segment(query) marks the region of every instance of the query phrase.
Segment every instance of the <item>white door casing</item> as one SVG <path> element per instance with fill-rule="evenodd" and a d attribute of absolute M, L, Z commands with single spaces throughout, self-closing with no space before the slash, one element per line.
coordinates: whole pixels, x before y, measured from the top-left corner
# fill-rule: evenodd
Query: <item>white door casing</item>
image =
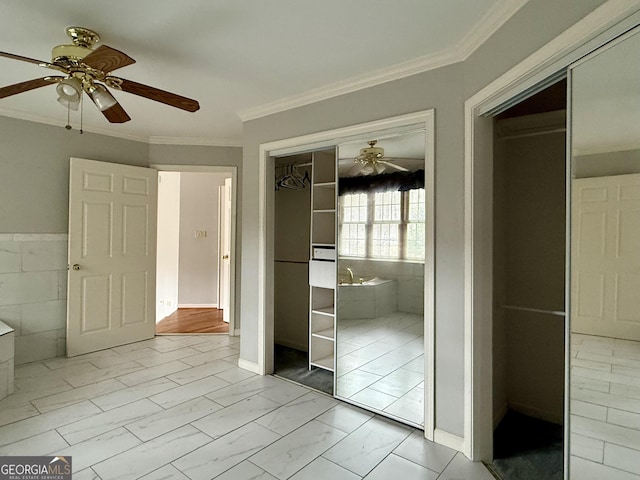
<path fill-rule="evenodd" d="M 156 214 L 157 206 L 157 170 L 146 168 L 72 158 L 70 164 L 69 225 L 69 255 L 67 337 L 67 356 L 73 356 L 151 338 L 155 335 Z"/>
<path fill-rule="evenodd" d="M 640 313 L 637 309 L 637 297 L 640 292 L 640 197 L 640 174 L 586 178 L 573 180 L 572 196 L 571 293 L 572 331 L 578 333 L 635 340 L 640 340 Z"/>

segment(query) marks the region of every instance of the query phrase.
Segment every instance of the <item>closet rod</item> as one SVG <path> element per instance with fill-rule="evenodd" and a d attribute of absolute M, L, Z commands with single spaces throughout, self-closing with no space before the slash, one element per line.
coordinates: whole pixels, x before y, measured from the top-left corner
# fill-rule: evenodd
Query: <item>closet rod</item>
<path fill-rule="evenodd" d="M 557 311 L 533 308 L 517 306 L 507 305 L 503 305 L 502 308 L 504 309 L 520 311 L 524 311 L 538 313 L 548 314 L 558 316 L 562 316 L 562 317 L 566 316 L 566 313 L 562 311 Z"/>
<path fill-rule="evenodd" d="M 304 163 L 293 163 L 278 165 L 275 167 L 277 168 L 292 167 L 290 166 L 297 167 L 301 167 L 312 166 L 312 162 L 306 162 Z"/>

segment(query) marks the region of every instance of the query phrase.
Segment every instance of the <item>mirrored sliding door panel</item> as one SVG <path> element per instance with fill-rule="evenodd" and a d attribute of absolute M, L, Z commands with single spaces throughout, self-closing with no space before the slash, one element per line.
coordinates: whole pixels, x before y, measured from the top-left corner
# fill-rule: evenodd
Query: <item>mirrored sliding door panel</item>
<path fill-rule="evenodd" d="M 633 32 L 603 47 L 571 68 L 571 178 L 570 275 L 570 334 L 571 338 L 569 402 L 570 406 L 570 478 L 574 480 L 603 479 L 640 479 L 640 34 Z"/>
<path fill-rule="evenodd" d="M 425 210 L 425 130 L 415 132 L 359 139 L 339 146 L 338 213 L 338 255 L 336 396 L 369 409 L 417 426 L 424 426 L 425 398 Z"/>

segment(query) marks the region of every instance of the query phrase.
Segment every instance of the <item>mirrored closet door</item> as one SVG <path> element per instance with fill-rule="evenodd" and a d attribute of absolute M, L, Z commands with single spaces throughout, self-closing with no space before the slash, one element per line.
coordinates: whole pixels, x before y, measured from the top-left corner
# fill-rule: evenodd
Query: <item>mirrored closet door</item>
<path fill-rule="evenodd" d="M 424 326 L 425 299 L 425 133 L 424 129 L 407 133 L 363 138 L 338 145 L 337 225 L 338 255 L 336 374 L 336 397 L 416 426 L 424 426 L 425 372 Z"/>
<path fill-rule="evenodd" d="M 610 43 L 576 64 L 570 71 L 571 93 L 571 143 L 570 310 L 570 338 L 571 342 L 569 403 L 570 407 L 570 478 L 574 480 L 603 479 L 640 479 L 640 35 L 637 30 Z"/>

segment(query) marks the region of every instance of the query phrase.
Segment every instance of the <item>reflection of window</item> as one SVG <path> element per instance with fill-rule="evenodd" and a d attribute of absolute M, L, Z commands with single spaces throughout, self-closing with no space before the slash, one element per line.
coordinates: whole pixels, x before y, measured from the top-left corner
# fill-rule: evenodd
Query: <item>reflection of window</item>
<path fill-rule="evenodd" d="M 401 192 L 396 191 L 373 193 L 373 201 L 374 217 L 371 232 L 371 258 L 399 258 L 400 254 L 399 231 L 399 226 L 401 222 Z"/>
<path fill-rule="evenodd" d="M 425 189 L 408 190 L 408 207 L 406 229 L 406 239 L 405 243 L 406 247 L 405 254 L 405 258 L 409 259 L 424 260 L 425 244 Z"/>
<path fill-rule="evenodd" d="M 377 259 L 389 259 L 424 260 L 425 242 L 425 194 L 424 189 L 414 189 L 403 192 L 394 191 L 348 194 L 340 196 L 340 216 L 339 253 L 342 256 L 363 257 Z"/>
<path fill-rule="evenodd" d="M 366 227 L 368 215 L 367 194 L 353 194 L 341 197 L 342 218 L 339 241 L 341 254 L 346 256 L 365 257 L 366 237 Z"/>

